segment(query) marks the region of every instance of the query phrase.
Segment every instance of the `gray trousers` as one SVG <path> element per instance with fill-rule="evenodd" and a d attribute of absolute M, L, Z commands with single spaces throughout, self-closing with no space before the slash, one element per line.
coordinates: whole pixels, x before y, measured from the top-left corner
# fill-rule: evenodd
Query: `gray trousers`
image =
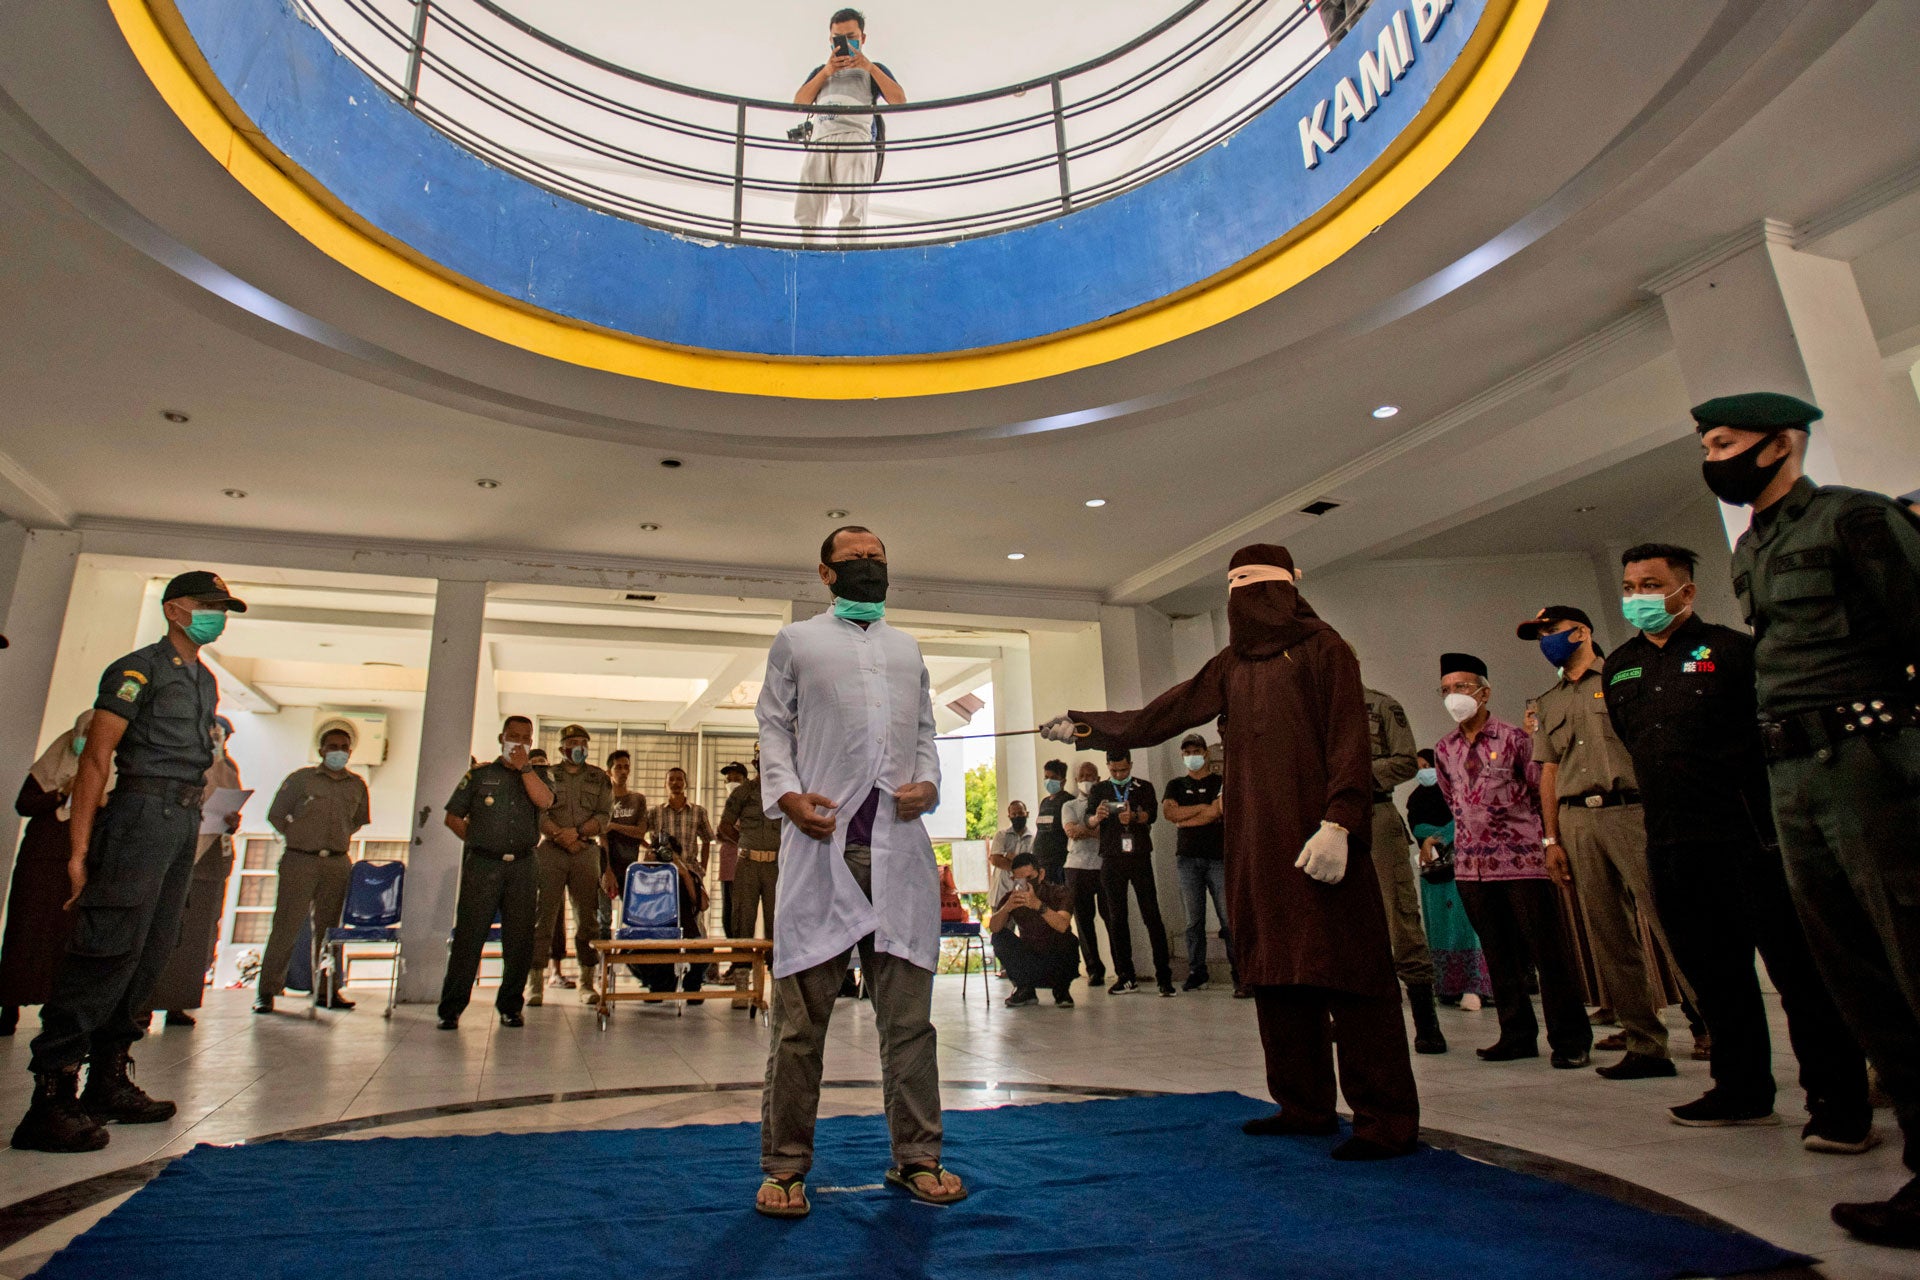
<path fill-rule="evenodd" d="M 1920 1174 L 1920 730 L 1908 729 L 1894 736 L 1839 741 L 1826 760 L 1811 756 L 1773 762 L 1769 769 L 1774 812 L 1787 876 L 1814 960 L 1845 1020 L 1877 1070 L 1906 1136 L 1905 1163 Z"/>
<path fill-rule="evenodd" d="M 874 952 L 871 935 L 858 943 L 863 972 L 870 988 L 880 1044 L 884 1103 L 895 1166 L 938 1163 L 943 1135 L 935 1031 L 929 1018 L 934 974 L 894 955 Z M 771 1015 L 774 1034 L 767 1065 L 762 1114 L 762 1169 L 771 1173 L 807 1172 L 811 1168 L 826 1036 L 835 1004 L 852 952 L 774 982 Z M 871 896 L 871 854 L 866 847 L 848 847 L 845 858 L 863 892 Z"/>
<path fill-rule="evenodd" d="M 1638 926 L 1643 915 L 1656 940 L 1664 942 L 1654 903 L 1642 808 L 1632 804 L 1593 809 L 1569 805 L 1559 809 L 1559 835 L 1568 856 L 1601 985 L 1622 1026 L 1628 1051 L 1656 1057 L 1668 1057 L 1668 1034 L 1658 1012 L 1648 957 L 1643 947 Z"/>
<path fill-rule="evenodd" d="M 37 1073 L 59 1071 L 90 1058 L 110 1058 L 142 1037 L 153 985 L 177 943 L 197 845 L 200 810 L 160 796 L 122 790 L 96 816 L 88 858 L 89 880 L 77 906 L 71 940 L 55 974 L 52 993 L 41 1012 L 42 1031 L 32 1042 L 31 1070 Z"/>
<path fill-rule="evenodd" d="M 259 977 L 258 996 L 267 998 L 282 993 L 292 952 L 303 922 L 312 920 L 311 959 L 315 998 L 320 994 L 320 958 L 326 930 L 340 925 L 351 874 L 351 859 L 344 855 L 326 857 L 288 850 L 279 862 L 275 910 Z"/>
<path fill-rule="evenodd" d="M 598 902 L 605 897 L 600 887 L 600 846 L 587 841 L 578 852 L 568 852 L 551 841 L 543 841 L 536 851 L 539 884 L 536 939 L 545 940 L 553 935 L 567 900 L 571 899 L 575 921 L 574 941 L 576 961 L 584 983 L 596 967 L 599 953 L 590 945 L 598 935 Z M 545 985 L 546 953 L 542 948 L 528 977 L 529 991 L 537 991 Z"/>
<path fill-rule="evenodd" d="M 1372 856 L 1383 896 L 1396 972 L 1400 980 L 1409 986 L 1432 986 L 1435 975 L 1420 910 L 1420 900 L 1412 866 L 1409 833 L 1392 802 L 1379 802 L 1372 807 Z"/>
<path fill-rule="evenodd" d="M 749 859 L 743 851 L 736 864 L 733 894 L 733 913 L 727 924 L 730 937 L 742 939 L 773 936 L 775 904 L 778 874 L 778 861 L 758 862 Z M 764 914 L 764 934 L 756 933 L 756 916 Z"/>

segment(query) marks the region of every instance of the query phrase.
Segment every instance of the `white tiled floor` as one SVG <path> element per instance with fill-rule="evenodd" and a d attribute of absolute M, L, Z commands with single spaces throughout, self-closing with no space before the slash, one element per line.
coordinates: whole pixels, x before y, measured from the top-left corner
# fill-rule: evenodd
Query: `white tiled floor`
<path fill-rule="evenodd" d="M 372 1007 L 311 1021 L 289 1012 L 263 1019 L 248 1012 L 249 992 L 212 992 L 198 1028 L 162 1030 L 136 1048 L 137 1080 L 152 1093 L 178 1101 L 181 1114 L 164 1126 L 113 1128 L 113 1145 L 99 1154 L 65 1157 L 0 1151 L 0 1205 L 206 1141 L 224 1142 L 340 1119 L 448 1103 L 572 1090 L 757 1081 L 768 1032 L 722 1002 L 689 1008 L 683 1018 L 658 1007 L 622 1006 L 605 1034 L 571 992 L 553 991 L 522 1030 L 500 1029 L 485 1001 L 476 1002 L 458 1033 L 438 1032 L 428 1007 L 405 1007 L 388 1023 Z M 1780 1128 L 1695 1130 L 1669 1124 L 1663 1108 L 1698 1095 L 1707 1085 L 1706 1064 L 1682 1060 L 1680 1079 L 1610 1084 L 1589 1071 L 1553 1072 L 1544 1060 L 1486 1065 L 1471 1052 L 1496 1037 L 1493 1012 L 1441 1011 L 1452 1053 L 1416 1059 L 1426 1125 L 1556 1156 L 1669 1194 L 1783 1245 L 1821 1257 L 1823 1274 L 1846 1280 L 1920 1277 L 1920 1255 L 1856 1245 L 1829 1223 L 1826 1210 L 1835 1199 L 1884 1197 L 1904 1180 L 1889 1116 L 1880 1117 L 1890 1143 L 1863 1157 L 1820 1156 L 1800 1149 L 1800 1095 L 1783 1087 Z M 1252 1007 L 1220 988 L 1175 997 L 1080 995 L 1076 1009 L 986 1007 L 977 975 L 963 1004 L 959 978 L 938 980 L 935 1014 L 945 1079 L 1200 1091 L 1228 1089 L 1266 1096 Z M 429 1119 L 377 1130 L 384 1134 L 725 1122 L 758 1118 L 758 1094 L 749 1091 L 581 1101 Z M 832 1031 L 826 1078 L 868 1080 L 877 1077 L 873 1023 L 867 1007 L 843 1002 Z M 0 1042 L 0 1122 L 10 1125 L 27 1103 L 31 1012 L 14 1039 Z M 110 1205 L 24 1240 L 0 1256 L 0 1276 L 23 1275 Z M 956 1107 L 1034 1100 L 1035 1094 L 952 1090 L 946 1103 Z M 827 1112 L 874 1110 L 878 1096 L 861 1090 L 828 1093 Z M 1790 1085 L 1795 1064 L 1777 1056 L 1776 1078 Z M 1682 1027 L 1674 1045 L 1683 1056 L 1689 1039 Z M 964 1173 L 966 1152 L 949 1155 Z"/>

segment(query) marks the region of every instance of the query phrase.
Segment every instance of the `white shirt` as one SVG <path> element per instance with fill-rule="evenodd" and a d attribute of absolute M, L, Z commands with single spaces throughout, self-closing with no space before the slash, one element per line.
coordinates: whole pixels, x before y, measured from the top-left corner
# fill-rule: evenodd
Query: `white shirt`
<path fill-rule="evenodd" d="M 1068 869 L 1099 870 L 1101 866 L 1100 842 L 1097 835 L 1083 838 L 1069 838 L 1069 855 L 1065 864 Z M 1087 805 L 1084 797 L 1077 796 L 1066 802 L 1062 809 L 1062 825 L 1086 826 Z"/>
<path fill-rule="evenodd" d="M 876 949 L 934 971 L 939 952 L 940 874 L 923 821 L 900 822 L 891 792 L 914 782 L 940 782 L 928 673 L 915 640 L 880 620 L 865 628 L 827 612 L 783 628 L 771 644 L 765 681 L 755 710 L 760 728 L 763 796 L 768 817 L 781 823 L 779 912 L 775 913 L 773 973 L 782 978 L 837 958 L 870 933 Z M 856 810 L 876 787 L 884 793 L 875 813 L 872 837 L 872 900 L 862 893 L 844 859 L 847 830 Z M 776 800 L 790 792 L 826 795 L 837 807 L 835 831 L 826 841 L 815 841 L 786 819 Z"/>

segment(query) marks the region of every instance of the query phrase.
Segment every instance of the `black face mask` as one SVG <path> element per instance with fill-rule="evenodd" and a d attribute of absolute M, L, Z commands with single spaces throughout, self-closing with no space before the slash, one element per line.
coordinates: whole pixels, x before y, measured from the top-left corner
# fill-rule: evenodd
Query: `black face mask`
<path fill-rule="evenodd" d="M 1769 465 L 1757 463 L 1757 453 L 1775 437 L 1768 435 L 1737 455 L 1716 461 L 1703 461 L 1702 466 L 1703 478 L 1710 491 L 1721 501 L 1735 505 L 1751 505 L 1765 490 L 1783 466 L 1788 454 L 1783 454 Z"/>
<path fill-rule="evenodd" d="M 1010 818 L 1011 827 L 1014 832 L 1021 833 L 1025 831 L 1028 819 L 1026 815 L 1022 815 L 1014 816 Z"/>
<path fill-rule="evenodd" d="M 888 588 L 888 570 L 886 562 L 876 559 L 864 558 L 829 563 L 836 576 L 829 588 L 835 596 L 858 603 L 878 604 L 885 601 Z"/>

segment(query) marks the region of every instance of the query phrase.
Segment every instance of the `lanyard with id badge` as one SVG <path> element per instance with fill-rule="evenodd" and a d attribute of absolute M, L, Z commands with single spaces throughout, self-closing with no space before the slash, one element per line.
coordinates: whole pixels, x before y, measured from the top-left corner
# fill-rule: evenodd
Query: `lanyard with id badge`
<path fill-rule="evenodd" d="M 1110 780 L 1109 785 L 1114 793 L 1116 804 L 1116 815 L 1119 810 L 1128 808 L 1128 799 L 1133 781 L 1130 776 L 1123 786 L 1119 780 Z M 1120 840 L 1120 851 L 1124 854 L 1131 854 L 1134 849 L 1134 839 L 1130 830 L 1123 828 Z"/>

